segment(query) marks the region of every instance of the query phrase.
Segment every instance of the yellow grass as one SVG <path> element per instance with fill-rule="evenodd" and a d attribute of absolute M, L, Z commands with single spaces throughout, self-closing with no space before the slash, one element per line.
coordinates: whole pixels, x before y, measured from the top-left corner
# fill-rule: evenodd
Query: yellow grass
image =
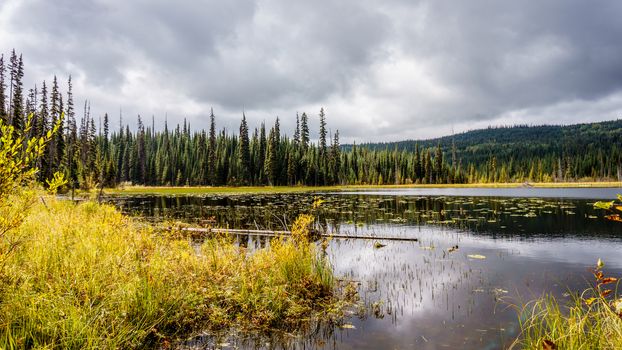
<path fill-rule="evenodd" d="M 24 222 L 0 240 L 2 249 L 19 238 L 19 245 L 12 253 L 0 254 L 0 348 L 95 349 L 116 349 L 157 347 L 198 331 L 232 327 L 248 329 L 295 329 L 311 318 L 335 309 L 334 282 L 329 264 L 317 254 L 315 245 L 278 239 L 273 241 L 270 247 L 251 253 L 235 245 L 228 238 L 210 239 L 197 247 L 179 234 L 157 234 L 152 228 L 139 226 L 110 206 L 89 202 L 77 205 L 49 197 L 44 198 L 45 204 L 37 197 L 27 197 L 25 202 L 31 202 L 31 208 L 25 212 Z M 16 209 L 10 205 L 0 207 L 2 211 Z M 9 198 L 7 203 L 25 203 L 21 201 Z"/>

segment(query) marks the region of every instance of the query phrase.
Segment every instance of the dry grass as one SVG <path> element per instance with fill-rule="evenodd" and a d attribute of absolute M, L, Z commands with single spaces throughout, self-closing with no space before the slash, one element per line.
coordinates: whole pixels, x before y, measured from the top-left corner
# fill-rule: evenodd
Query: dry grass
<path fill-rule="evenodd" d="M 270 247 L 250 253 L 225 238 L 207 240 L 197 249 L 191 242 L 176 235 L 164 236 L 147 227 L 139 227 L 112 207 L 89 202 L 78 205 L 45 197 L 46 204 L 33 197 L 25 201 L 35 200 L 23 223 L 9 232 L 1 244 L 6 245 L 10 237 L 23 238 L 18 247 L 9 255 L 4 256 L 0 279 L 0 348 L 99 349 L 157 347 L 196 331 L 233 327 L 253 329 L 293 329 L 315 316 L 337 309 L 332 271 L 327 261 L 320 257 L 313 244 L 281 239 L 272 241 Z"/>

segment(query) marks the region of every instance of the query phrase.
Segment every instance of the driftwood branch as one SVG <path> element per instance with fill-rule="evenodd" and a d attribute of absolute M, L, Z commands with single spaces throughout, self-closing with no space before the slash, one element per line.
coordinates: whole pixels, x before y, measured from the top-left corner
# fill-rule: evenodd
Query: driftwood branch
<path fill-rule="evenodd" d="M 230 234 L 254 236 L 262 236 L 273 237 L 278 236 L 291 235 L 291 231 L 281 231 L 261 230 L 239 229 L 206 228 L 194 228 L 190 227 L 188 228 L 180 228 L 181 231 L 195 232 L 209 234 L 217 233 L 218 234 Z M 415 242 L 419 240 L 417 238 L 399 237 L 368 236 L 362 235 L 355 235 L 333 234 L 322 233 L 320 236 L 325 237 L 330 237 L 336 239 L 358 239 L 396 241 L 406 241 Z"/>

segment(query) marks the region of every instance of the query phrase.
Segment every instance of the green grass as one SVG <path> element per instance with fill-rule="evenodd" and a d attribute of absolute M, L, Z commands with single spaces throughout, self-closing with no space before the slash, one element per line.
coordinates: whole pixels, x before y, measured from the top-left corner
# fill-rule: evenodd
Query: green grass
<path fill-rule="evenodd" d="M 234 244 L 227 238 L 209 239 L 197 249 L 190 241 L 179 233 L 162 234 L 149 227 L 138 225 L 111 206 L 87 202 L 79 205 L 45 196 L 45 204 L 37 198 L 23 217 L 24 222 L 1 238 L 2 249 L 18 238 L 20 243 L 12 253 L 0 254 L 0 348 L 106 349 L 157 347 L 195 332 L 233 327 L 254 330 L 282 329 L 293 330 L 303 326 L 309 319 L 339 309 L 332 271 L 327 261 L 320 257 L 313 244 L 278 239 L 271 242 L 270 247 L 250 253 Z M 23 203 L 10 197 L 8 203 Z M 10 205 L 0 208 L 15 211 Z"/>
<path fill-rule="evenodd" d="M 106 194 L 117 195 L 139 195 L 143 194 L 164 195 L 192 195 L 215 194 L 261 194 L 284 193 L 310 192 L 331 191 L 343 191 L 372 189 L 396 189 L 419 188 L 515 188 L 522 187 L 523 183 L 480 183 L 476 184 L 428 184 L 406 185 L 355 185 L 333 186 L 258 186 L 236 187 L 202 187 L 198 186 L 194 187 L 138 186 L 131 186 L 107 189 L 105 191 Z M 608 187 L 622 187 L 622 182 L 562 182 L 558 183 L 530 183 L 531 186 L 539 188 L 551 188 Z"/>
<path fill-rule="evenodd" d="M 601 274 L 597 278 L 598 286 L 585 290 L 581 295 L 573 294 L 570 299 L 561 301 L 549 294 L 528 303 L 519 310 L 520 335 L 511 348 L 537 349 L 622 349 L 622 298 L 612 290 L 607 289 L 607 284 L 615 282 L 616 278 L 604 278 L 599 268 L 594 275 Z"/>

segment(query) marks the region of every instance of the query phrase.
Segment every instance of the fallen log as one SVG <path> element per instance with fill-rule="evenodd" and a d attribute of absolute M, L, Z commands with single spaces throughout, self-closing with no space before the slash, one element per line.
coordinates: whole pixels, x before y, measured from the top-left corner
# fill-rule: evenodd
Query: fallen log
<path fill-rule="evenodd" d="M 211 233 L 230 234 L 254 236 L 260 236 L 273 237 L 285 235 L 291 235 L 291 231 L 280 231 L 262 230 L 240 229 L 207 228 L 196 228 L 189 227 L 180 229 L 183 231 L 205 233 L 209 234 Z M 330 237 L 334 239 L 358 239 L 375 240 L 398 241 L 406 241 L 415 242 L 419 240 L 417 238 L 399 237 L 370 236 L 360 235 L 331 234 L 323 233 L 318 236 L 326 237 Z"/>

